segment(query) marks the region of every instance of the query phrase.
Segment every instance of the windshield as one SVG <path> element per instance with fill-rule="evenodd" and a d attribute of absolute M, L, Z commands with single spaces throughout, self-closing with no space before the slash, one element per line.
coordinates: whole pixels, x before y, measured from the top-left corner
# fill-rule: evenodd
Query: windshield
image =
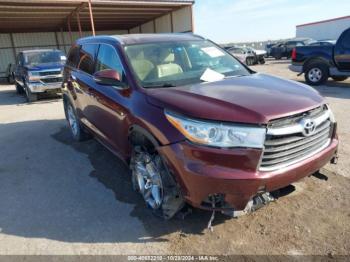
<path fill-rule="evenodd" d="M 39 51 L 37 52 L 30 52 L 25 54 L 24 57 L 24 63 L 27 65 L 33 65 L 49 63 L 65 63 L 66 57 L 61 51 Z"/>
<path fill-rule="evenodd" d="M 230 55 L 210 42 L 202 39 L 197 41 L 167 42 L 159 43 L 130 45 L 125 47 L 125 51 L 137 78 L 143 87 L 167 87 L 197 83 L 205 81 L 216 81 L 226 77 L 235 76 L 250 75 L 249 71 Z"/>

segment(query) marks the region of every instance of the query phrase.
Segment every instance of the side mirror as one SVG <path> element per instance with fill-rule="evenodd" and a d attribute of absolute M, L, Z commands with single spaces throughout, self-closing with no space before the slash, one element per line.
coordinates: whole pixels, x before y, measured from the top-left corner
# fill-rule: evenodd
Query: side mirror
<path fill-rule="evenodd" d="M 103 70 L 96 72 L 93 76 L 93 78 L 95 82 L 100 84 L 103 85 L 115 86 L 119 86 L 123 85 L 120 73 L 114 70 L 110 69 L 105 69 L 107 70 Z"/>

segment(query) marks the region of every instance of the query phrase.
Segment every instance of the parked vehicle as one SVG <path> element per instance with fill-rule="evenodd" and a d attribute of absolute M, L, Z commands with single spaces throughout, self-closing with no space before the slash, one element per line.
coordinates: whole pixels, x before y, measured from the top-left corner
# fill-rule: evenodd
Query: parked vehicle
<path fill-rule="evenodd" d="M 252 52 L 255 56 L 255 63 L 253 64 L 263 64 L 265 63 L 265 59 L 266 55 L 267 54 L 265 50 L 258 50 L 250 47 L 246 47 L 246 50 L 247 48 L 248 52 Z"/>
<path fill-rule="evenodd" d="M 235 216 L 252 211 L 273 199 L 269 192 L 279 189 L 315 172 L 331 160 L 335 163 L 338 141 L 336 134 L 336 123 L 329 107 L 317 91 L 306 85 L 255 72 L 244 66 L 226 51 L 210 41 L 195 35 L 182 34 L 99 36 L 80 39 L 71 48 L 64 71 L 63 94 L 63 106 L 73 138 L 80 141 L 92 135 L 112 152 L 129 163 L 134 189 L 141 194 L 147 204 L 155 214 L 167 219 L 173 217 L 186 203 L 202 209 L 219 211 Z"/>
<path fill-rule="evenodd" d="M 275 45 L 280 44 L 278 43 L 269 43 L 271 44 L 266 44 L 265 46 L 266 56 L 264 57 L 269 58 L 271 55 L 271 48 Z"/>
<path fill-rule="evenodd" d="M 62 51 L 51 49 L 47 49 L 43 50 L 29 50 L 20 52 L 17 56 L 16 61 L 15 75 L 16 87 L 17 92 L 21 93 L 25 92 L 28 102 L 36 101 L 38 98 L 38 94 L 47 93 L 56 93 L 61 92 L 62 76 L 62 72 L 66 57 Z"/>
<path fill-rule="evenodd" d="M 320 85 L 325 83 L 329 77 L 336 81 L 345 81 L 350 75 L 350 28 L 342 33 L 335 45 L 326 45 L 312 46 L 314 45 L 297 47 L 293 50 L 292 63 L 289 67 L 290 70 L 302 74 L 304 73 L 305 81 L 311 85 Z"/>
<path fill-rule="evenodd" d="M 321 41 L 317 41 L 309 43 L 308 46 L 331 46 L 335 45 L 336 41 L 337 40 L 319 40 Z"/>
<path fill-rule="evenodd" d="M 243 47 L 236 47 L 236 46 L 226 50 L 233 55 L 243 63 L 244 63 L 247 65 L 252 65 L 256 64 L 257 59 L 255 53 L 249 51 Z"/>
<path fill-rule="evenodd" d="M 15 65 L 11 63 L 10 63 L 7 68 L 6 71 L 6 75 L 7 81 L 9 84 L 13 84 L 15 83 L 14 76 Z"/>
<path fill-rule="evenodd" d="M 299 46 L 303 46 L 307 45 L 310 41 L 313 41 L 310 39 L 294 39 L 296 40 L 291 40 L 272 46 L 269 54 L 277 60 L 284 58 L 290 59 L 291 57 L 292 51 L 294 47 Z"/>

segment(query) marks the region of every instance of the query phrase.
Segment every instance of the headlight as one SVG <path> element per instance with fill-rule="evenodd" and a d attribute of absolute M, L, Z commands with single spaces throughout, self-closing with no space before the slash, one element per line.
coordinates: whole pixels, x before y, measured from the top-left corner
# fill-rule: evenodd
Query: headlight
<path fill-rule="evenodd" d="M 32 71 L 28 71 L 28 76 L 39 76 L 39 72 Z"/>
<path fill-rule="evenodd" d="M 247 126 L 238 124 L 227 124 L 195 120 L 183 117 L 169 112 L 165 112 L 168 121 L 175 127 L 189 140 L 195 143 L 201 144 L 209 146 L 226 148 L 237 147 L 259 148 L 263 148 L 267 128 Z"/>
<path fill-rule="evenodd" d="M 329 105 L 327 103 L 327 107 L 330 115 L 330 121 L 333 123 L 337 122 L 336 121 L 335 117 Z"/>
<path fill-rule="evenodd" d="M 28 76 L 29 80 L 39 80 L 39 76 L 40 76 L 39 72 L 32 71 L 28 71 Z"/>

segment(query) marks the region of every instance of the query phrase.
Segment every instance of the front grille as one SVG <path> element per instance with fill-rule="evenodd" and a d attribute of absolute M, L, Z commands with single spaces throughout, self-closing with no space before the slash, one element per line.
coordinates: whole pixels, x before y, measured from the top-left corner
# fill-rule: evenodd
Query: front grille
<path fill-rule="evenodd" d="M 62 77 L 59 77 L 55 78 L 47 78 L 41 79 L 42 82 L 47 83 L 51 83 L 62 82 L 63 80 L 63 78 Z"/>
<path fill-rule="evenodd" d="M 61 74 L 61 71 L 60 70 L 57 70 L 53 71 L 40 71 L 39 74 L 41 76 L 57 75 Z"/>
<path fill-rule="evenodd" d="M 326 106 L 323 106 L 301 114 L 281 119 L 274 120 L 269 123 L 264 148 L 264 152 L 261 160 L 260 169 L 262 171 L 270 171 L 279 169 L 298 162 L 311 156 L 322 150 L 329 145 L 333 130 L 333 125 L 330 119 L 330 114 Z M 303 135 L 304 126 L 301 123 L 303 119 L 310 119 L 315 123 L 316 127 L 315 131 L 310 135 Z"/>

